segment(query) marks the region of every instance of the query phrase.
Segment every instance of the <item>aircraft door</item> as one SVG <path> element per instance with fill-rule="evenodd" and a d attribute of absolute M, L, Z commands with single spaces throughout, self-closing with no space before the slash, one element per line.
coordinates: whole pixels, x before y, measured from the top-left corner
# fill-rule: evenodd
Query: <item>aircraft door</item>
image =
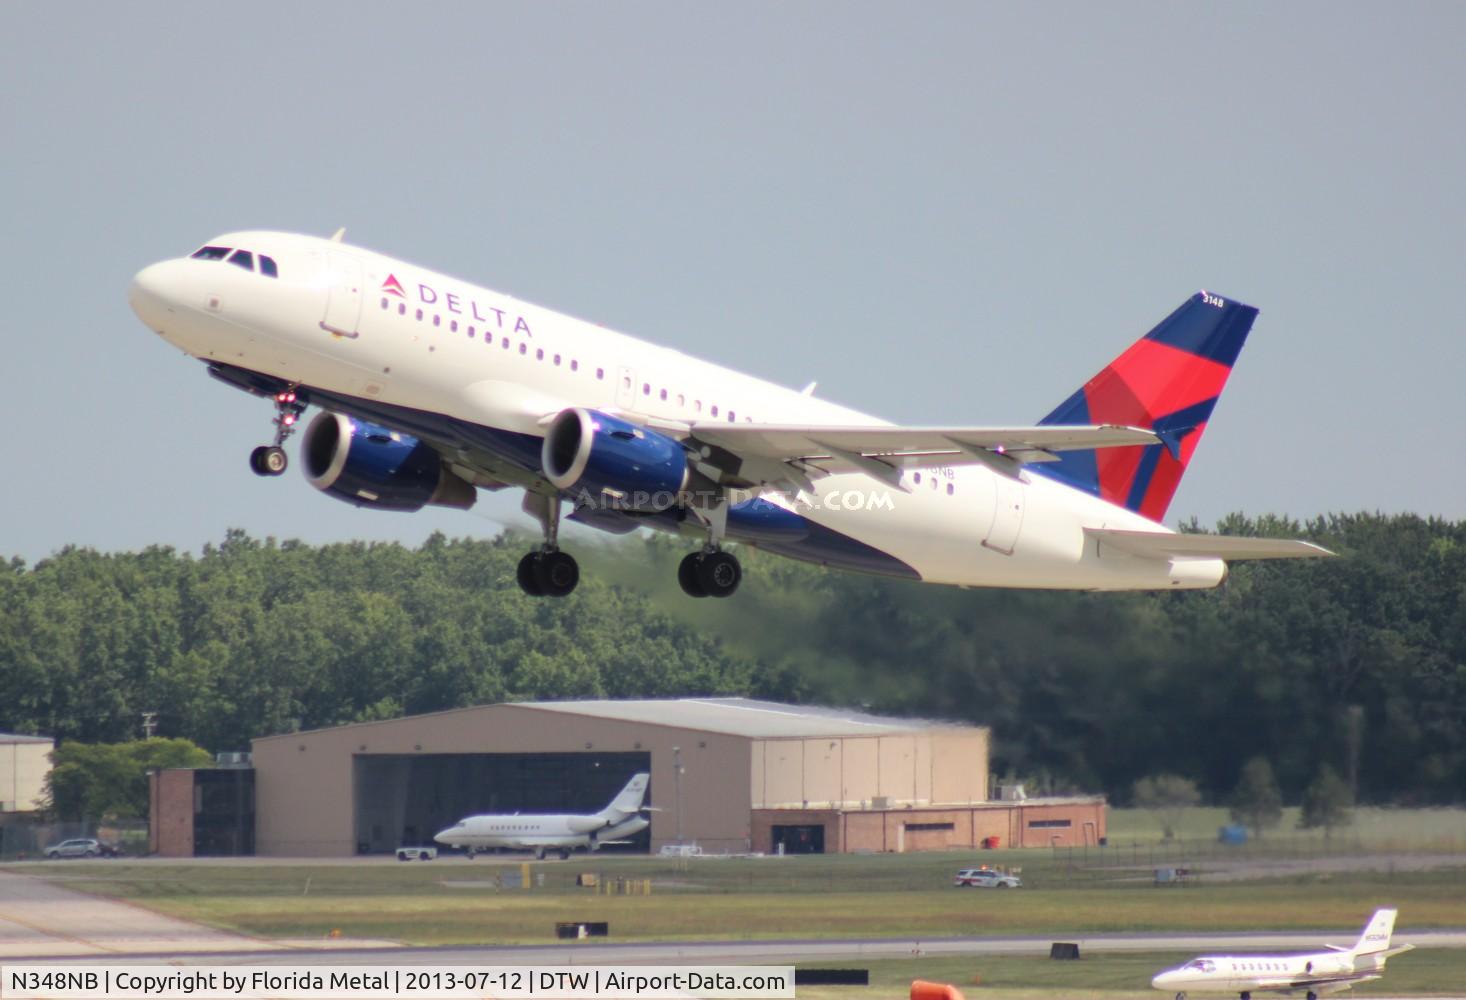
<path fill-rule="evenodd" d="M 1006 555 L 1013 555 L 1023 522 L 1025 484 L 1006 475 L 995 474 L 993 478 L 995 485 L 995 504 L 993 521 L 983 545 Z"/>
<path fill-rule="evenodd" d="M 622 366 L 618 368 L 617 377 L 616 393 L 615 397 L 617 406 L 624 410 L 634 410 L 636 403 L 636 373 L 631 367 Z"/>
<path fill-rule="evenodd" d="M 333 334 L 353 338 L 357 337 L 362 304 L 363 267 L 361 260 L 343 253 L 333 251 L 327 254 L 326 275 L 327 300 L 324 318 L 320 321 L 322 328 Z"/>

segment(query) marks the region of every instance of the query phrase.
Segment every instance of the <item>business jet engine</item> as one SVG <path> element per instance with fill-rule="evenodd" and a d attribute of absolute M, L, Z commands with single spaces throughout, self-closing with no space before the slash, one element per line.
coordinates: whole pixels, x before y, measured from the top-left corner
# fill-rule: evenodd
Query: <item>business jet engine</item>
<path fill-rule="evenodd" d="M 436 451 L 413 436 L 337 413 L 320 412 L 306 430 L 301 448 L 305 474 L 312 486 L 338 499 L 372 509 L 414 512 L 429 504 L 468 510 L 476 500 L 476 488 L 447 468 Z"/>
<path fill-rule="evenodd" d="M 631 512 L 654 513 L 675 506 L 691 475 L 687 454 L 678 440 L 595 410 L 573 408 L 564 410 L 554 419 L 545 437 L 541 456 L 544 473 L 553 486 L 572 495 L 580 506 L 600 507 Z"/>

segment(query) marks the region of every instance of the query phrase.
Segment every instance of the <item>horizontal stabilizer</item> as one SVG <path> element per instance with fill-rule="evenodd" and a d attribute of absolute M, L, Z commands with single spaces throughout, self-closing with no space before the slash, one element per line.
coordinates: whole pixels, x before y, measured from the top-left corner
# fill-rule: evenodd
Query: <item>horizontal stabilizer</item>
<path fill-rule="evenodd" d="M 1102 544 L 1141 558 L 1153 559 L 1196 558 L 1212 558 L 1230 561 L 1244 560 L 1330 557 L 1335 554 L 1312 543 L 1300 540 L 1197 534 L 1185 534 L 1117 529 L 1086 528 L 1084 533 Z"/>

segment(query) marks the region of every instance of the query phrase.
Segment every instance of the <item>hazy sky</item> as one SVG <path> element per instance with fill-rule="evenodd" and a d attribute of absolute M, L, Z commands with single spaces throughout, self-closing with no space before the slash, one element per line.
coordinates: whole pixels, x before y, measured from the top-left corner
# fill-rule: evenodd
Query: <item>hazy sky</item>
<path fill-rule="evenodd" d="M 74 3 L 9 0 L 0 37 L 0 261 L 6 281 L 4 414 L 8 430 L 0 507 L 0 553 L 35 560 L 68 543 L 127 550 L 158 542 L 194 550 L 233 527 L 311 541 L 495 533 L 499 521 L 528 525 L 513 500 L 490 500 L 471 513 L 363 513 L 313 491 L 298 473 L 263 481 L 247 471 L 247 452 L 270 435 L 270 406 L 222 385 L 138 323 L 124 300 L 131 274 L 230 229 L 273 228 L 326 235 L 343 224 L 357 243 L 789 385 L 818 379 L 822 395 L 894 420 L 934 425 L 1033 422 L 1200 286 L 1257 305 L 1263 312 L 1167 520 L 1246 512 L 1408 511 L 1466 518 L 1461 399 L 1466 251 L 1466 5 L 1455 3 L 646 4 Z"/>

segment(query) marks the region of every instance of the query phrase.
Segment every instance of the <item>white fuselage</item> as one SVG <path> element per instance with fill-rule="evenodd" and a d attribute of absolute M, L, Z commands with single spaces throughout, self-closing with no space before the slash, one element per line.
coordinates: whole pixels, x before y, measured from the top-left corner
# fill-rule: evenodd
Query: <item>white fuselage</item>
<path fill-rule="evenodd" d="M 1355 955 L 1344 950 L 1305 954 L 1216 956 L 1198 958 L 1181 967 L 1160 973 L 1151 980 L 1154 988 L 1176 993 L 1203 992 L 1237 993 L 1270 991 L 1331 992 L 1329 985 L 1350 983 L 1366 978 L 1375 978 L 1384 968 L 1384 958 L 1369 954 Z"/>
<path fill-rule="evenodd" d="M 623 840 L 648 828 L 649 820 L 639 816 L 630 816 L 614 822 L 603 822 L 594 826 L 586 821 L 598 818 L 578 815 L 480 815 L 467 818 L 436 835 L 435 840 L 443 845 L 476 851 L 498 848 L 523 849 L 592 849 L 606 842 Z"/>
<path fill-rule="evenodd" d="M 570 405 L 603 410 L 654 426 L 709 421 L 814 425 L 884 425 L 876 418 L 358 247 L 307 236 L 252 231 L 222 236 L 215 242 L 271 255 L 280 272 L 276 279 L 223 262 L 183 258 L 155 264 L 138 274 L 131 293 L 133 307 L 149 326 L 193 357 L 265 374 L 345 397 L 435 414 L 512 434 L 543 438 L 548 418 Z M 1084 528 L 1166 530 L 1140 515 L 1039 475 L 1002 476 L 978 464 L 905 470 L 900 492 L 859 473 L 829 475 L 799 497 L 766 497 L 830 531 L 884 554 L 925 580 L 957 585 L 1099 590 L 1212 587 L 1225 577 L 1225 564 L 1219 559 L 1144 559 L 1086 540 Z M 506 460 L 493 474 L 499 481 L 522 486 L 540 481 L 539 469 Z"/>

